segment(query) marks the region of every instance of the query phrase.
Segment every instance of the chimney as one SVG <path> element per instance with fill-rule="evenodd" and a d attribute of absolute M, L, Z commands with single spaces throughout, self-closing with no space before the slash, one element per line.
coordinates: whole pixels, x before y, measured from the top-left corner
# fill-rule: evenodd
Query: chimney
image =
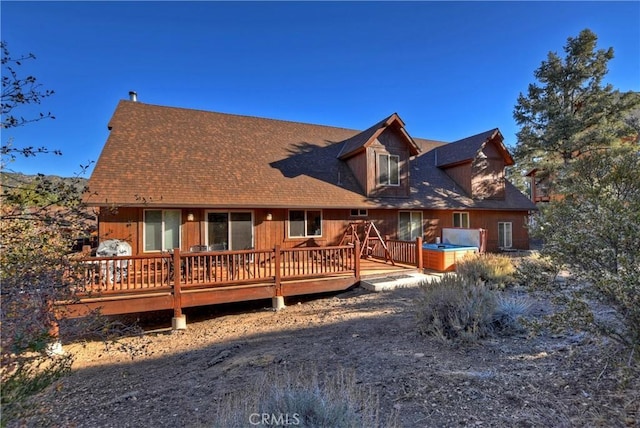
<path fill-rule="evenodd" d="M 130 101 L 137 102 L 137 93 L 134 91 L 130 91 L 129 94 Z"/>

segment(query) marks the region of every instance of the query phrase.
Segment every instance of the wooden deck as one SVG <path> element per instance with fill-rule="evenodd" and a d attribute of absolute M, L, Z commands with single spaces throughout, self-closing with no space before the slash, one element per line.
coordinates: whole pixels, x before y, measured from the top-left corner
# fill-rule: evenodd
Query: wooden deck
<path fill-rule="evenodd" d="M 76 268 L 69 276 L 75 288 L 76 301 L 55 302 L 61 317 L 82 317 L 97 309 L 104 315 L 110 315 L 172 309 L 175 317 L 181 316 L 183 308 L 225 303 L 345 290 L 358 284 L 362 277 L 383 276 L 393 273 L 418 269 L 410 260 L 392 261 L 371 257 L 360 259 L 360 246 L 342 246 L 284 249 L 277 247 L 273 249 L 214 252 L 182 253 L 177 249 L 170 253 L 136 256 L 87 258 L 80 261 Z"/>
<path fill-rule="evenodd" d="M 383 259 L 373 257 L 360 260 L 361 272 L 361 278 L 374 278 L 380 276 L 387 276 L 395 274 L 400 274 L 403 272 L 414 272 L 419 270 L 416 265 L 411 265 L 411 264 L 395 262 L 395 266 Z"/>

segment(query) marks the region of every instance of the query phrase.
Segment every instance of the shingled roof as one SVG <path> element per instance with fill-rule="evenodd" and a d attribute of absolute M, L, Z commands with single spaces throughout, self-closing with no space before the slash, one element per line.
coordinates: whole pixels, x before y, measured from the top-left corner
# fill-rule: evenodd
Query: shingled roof
<path fill-rule="evenodd" d="M 155 105 L 122 100 L 109 123 L 110 134 L 92 174 L 85 200 L 90 205 L 223 208 L 287 207 L 292 208 L 426 208 L 531 209 L 535 208 L 528 198 L 511 186 L 507 187 L 507 198 L 503 201 L 473 201 L 442 171 L 436 167 L 433 149 L 446 143 L 423 139 L 411 139 L 422 152 L 411 161 L 411 194 L 409 198 L 367 199 L 346 163 L 338 158 L 346 145 L 357 148 L 357 143 L 345 143 L 357 135 L 361 145 L 366 143 L 366 132 L 326 126 Z M 376 125 L 383 124 L 390 119 L 395 120 L 393 114 Z"/>
<path fill-rule="evenodd" d="M 337 158 L 344 160 L 364 150 L 373 143 L 380 134 L 388 127 L 395 125 L 404 138 L 411 155 L 415 157 L 421 150 L 420 148 L 404 128 L 405 124 L 395 112 L 391 115 L 364 131 L 344 141 L 340 152 Z"/>
<path fill-rule="evenodd" d="M 505 200 L 494 199 L 473 199 L 448 175 L 440 168 L 436 167 L 437 158 L 436 153 L 438 149 L 445 146 L 440 146 L 436 149 L 430 150 L 429 152 L 414 159 L 411 166 L 412 198 L 421 201 L 425 207 L 437 209 L 462 209 L 509 210 L 537 210 L 535 204 L 511 183 L 507 181 L 505 185 Z M 447 146 L 455 147 L 453 143 L 449 143 Z"/>
<path fill-rule="evenodd" d="M 499 149 L 503 154 L 506 165 L 514 165 L 513 159 L 506 148 L 503 144 L 503 138 L 498 128 L 495 128 L 488 131 L 456 141 L 452 143 L 439 147 L 436 152 L 438 168 L 472 161 L 483 147 L 490 141 L 495 139 Z"/>

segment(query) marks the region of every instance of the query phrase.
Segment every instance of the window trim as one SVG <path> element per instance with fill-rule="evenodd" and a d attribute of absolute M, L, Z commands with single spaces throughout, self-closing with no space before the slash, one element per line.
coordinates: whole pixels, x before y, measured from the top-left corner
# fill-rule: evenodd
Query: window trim
<path fill-rule="evenodd" d="M 323 237 L 323 209 L 289 209 L 287 216 L 287 237 L 291 239 L 317 238 Z M 291 212 L 295 211 L 300 211 L 304 212 L 304 235 L 291 235 Z M 308 226 L 308 212 L 320 212 L 320 235 L 311 235 L 307 234 Z"/>
<path fill-rule="evenodd" d="M 498 244 L 499 248 L 509 249 L 513 247 L 513 222 L 509 221 L 499 221 L 498 224 Z M 505 242 L 503 243 L 500 242 L 500 231 L 501 225 L 505 225 L 507 224 L 509 225 L 508 230 L 509 230 L 508 239 L 509 237 L 508 242 L 509 245 L 500 245 L 503 244 L 507 244 L 506 233 L 505 235 L 503 231 L 504 237 Z"/>
<path fill-rule="evenodd" d="M 377 179 L 378 184 L 383 186 L 398 187 L 400 186 L 400 177 L 401 173 L 400 169 L 400 156 L 387 153 L 377 153 L 377 164 L 378 168 Z M 397 175 L 396 173 L 397 183 L 392 183 L 391 176 L 391 159 L 393 158 L 397 159 L 396 165 Z M 382 170 L 381 166 L 384 161 L 386 163 L 387 177 L 386 183 L 382 181 Z M 386 161 L 381 160 L 382 156 L 386 158 Z"/>
<path fill-rule="evenodd" d="M 468 211 L 454 211 L 452 215 L 452 226 L 455 228 L 470 228 L 470 216 Z M 456 215 L 460 215 L 460 226 L 456 226 L 456 219 L 455 221 Z M 466 216 L 466 225 L 463 224 L 463 220 Z"/>
<path fill-rule="evenodd" d="M 157 253 L 165 251 L 173 250 L 173 248 L 169 248 L 165 249 L 165 214 L 167 211 L 178 212 L 179 214 L 178 239 L 180 249 L 182 245 L 182 227 L 183 223 L 182 218 L 182 209 L 171 209 L 153 208 L 143 209 L 142 232 L 142 243 L 143 253 Z M 161 226 L 161 249 L 157 250 L 147 250 L 146 247 L 147 238 L 146 227 L 147 222 L 146 220 L 148 211 L 160 211 L 162 215 Z"/>

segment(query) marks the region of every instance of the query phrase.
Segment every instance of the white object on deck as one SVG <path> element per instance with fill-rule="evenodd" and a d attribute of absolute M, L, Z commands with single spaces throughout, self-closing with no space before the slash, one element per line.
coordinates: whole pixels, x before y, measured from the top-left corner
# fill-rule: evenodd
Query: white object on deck
<path fill-rule="evenodd" d="M 130 256 L 132 255 L 132 250 L 131 246 L 128 242 L 114 239 L 102 241 L 99 245 L 96 251 L 96 257 L 107 257 Z M 129 264 L 129 260 L 121 261 L 116 262 L 112 261 L 104 262 L 100 262 L 101 277 L 104 281 L 108 280 L 110 284 L 118 282 L 125 278 L 126 278 Z"/>
<path fill-rule="evenodd" d="M 482 229 L 449 228 L 442 228 L 442 243 L 454 245 L 475 247 L 482 249 L 483 236 L 484 230 Z"/>

